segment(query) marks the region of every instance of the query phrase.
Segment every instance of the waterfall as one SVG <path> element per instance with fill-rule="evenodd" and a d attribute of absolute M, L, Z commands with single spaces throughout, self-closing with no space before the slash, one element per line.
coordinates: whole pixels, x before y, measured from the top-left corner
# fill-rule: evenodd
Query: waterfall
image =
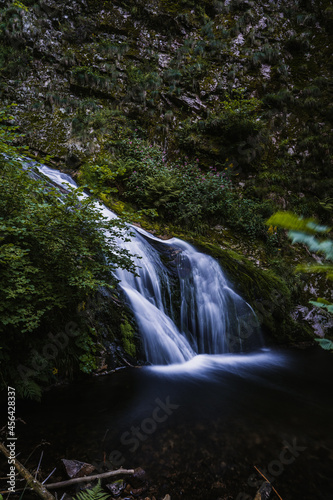
<path fill-rule="evenodd" d="M 216 259 L 197 251 L 193 246 L 174 237 L 164 242 L 140 228 L 132 226 L 132 235 L 125 241 L 119 239 L 118 244 L 135 255 L 134 261 L 138 268 L 138 277 L 125 270 L 117 269 L 116 275 L 125 294 L 136 319 L 142 339 L 147 361 L 153 364 L 162 365 L 187 362 L 198 354 L 218 354 L 238 352 L 252 348 L 256 348 L 262 345 L 259 326 L 253 310 L 229 285 Z M 68 184 L 73 187 L 78 187 L 71 177 L 56 170 L 38 165 L 39 171 L 57 184 L 68 189 Z M 96 202 L 96 209 L 101 211 L 105 217 L 111 220 L 118 217 L 100 202 Z M 167 267 L 165 260 L 170 263 Z"/>

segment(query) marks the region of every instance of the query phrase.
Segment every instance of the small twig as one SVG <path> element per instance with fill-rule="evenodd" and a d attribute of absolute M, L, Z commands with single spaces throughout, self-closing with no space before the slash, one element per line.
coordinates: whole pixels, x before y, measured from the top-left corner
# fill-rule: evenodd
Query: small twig
<path fill-rule="evenodd" d="M 283 500 L 276 490 L 272 485 L 271 483 L 259 469 L 255 466 L 254 467 L 258 472 L 271 486 L 273 490 L 276 494 L 280 500 Z"/>
<path fill-rule="evenodd" d="M 82 482 L 88 482 L 97 479 L 101 479 L 113 476 L 120 475 L 129 475 L 134 474 L 134 469 L 124 469 L 120 468 L 120 469 L 99 474 L 88 476 L 81 477 L 55 483 L 44 485 L 49 489 L 61 488 L 63 487 Z"/>
<path fill-rule="evenodd" d="M 42 483 L 43 484 L 47 481 L 56 470 L 56 468 L 54 468 L 50 474 L 48 476 Z"/>
<path fill-rule="evenodd" d="M 46 442 L 42 442 L 37 445 L 32 451 L 28 457 L 25 461 L 23 465 L 27 465 L 26 464 L 37 448 L 39 448 L 39 447 L 47 444 L 50 445 L 50 443 L 45 441 Z"/>
<path fill-rule="evenodd" d="M 43 450 L 42 450 L 40 458 L 37 469 L 35 475 L 35 479 L 37 479 L 37 477 L 41 463 L 43 456 L 43 452 L 44 454 Z"/>
<path fill-rule="evenodd" d="M 121 360 L 128 366 L 132 368 L 135 368 L 135 366 L 129 363 L 121 354 L 117 352 L 118 355 Z"/>
<path fill-rule="evenodd" d="M 109 429 L 107 429 L 102 440 L 102 444 L 103 444 L 107 435 L 109 431 Z"/>

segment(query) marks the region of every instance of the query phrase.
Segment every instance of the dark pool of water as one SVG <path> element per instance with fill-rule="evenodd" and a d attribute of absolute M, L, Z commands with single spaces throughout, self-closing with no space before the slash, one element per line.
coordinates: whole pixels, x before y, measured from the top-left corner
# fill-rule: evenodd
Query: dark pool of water
<path fill-rule="evenodd" d="M 61 458 L 82 460 L 102 466 L 105 461 L 128 468 L 141 466 L 146 470 L 149 488 L 141 498 L 150 497 L 162 498 L 168 493 L 172 499 L 232 499 L 243 500 L 254 497 L 262 478 L 253 467 L 258 467 L 270 480 L 283 500 L 333 500 L 333 494 L 333 356 L 318 348 L 304 351 L 271 351 L 249 356 L 199 357 L 184 367 L 126 369 L 110 376 L 97 378 L 85 384 L 75 384 L 69 387 L 54 389 L 46 394 L 41 405 L 30 404 L 21 406 L 17 415 L 25 419 L 26 425 L 18 424 L 18 438 L 17 450 L 23 460 L 36 445 L 45 440 L 42 468 L 45 477 L 54 466 L 58 467 L 53 479 L 61 476 Z M 37 465 L 42 448 L 38 448 L 27 462 L 30 468 Z"/>

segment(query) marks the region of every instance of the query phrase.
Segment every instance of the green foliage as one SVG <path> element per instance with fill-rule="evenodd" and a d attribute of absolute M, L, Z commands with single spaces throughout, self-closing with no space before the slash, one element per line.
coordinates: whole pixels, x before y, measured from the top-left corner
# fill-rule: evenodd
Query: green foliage
<path fill-rule="evenodd" d="M 123 342 L 123 345 L 124 349 L 130 356 L 134 357 L 136 354 L 136 349 L 134 343 L 133 344 L 134 338 L 134 332 L 132 327 L 129 322 L 126 320 L 120 325 Z"/>
<path fill-rule="evenodd" d="M 81 371 L 88 374 L 97 368 L 95 356 L 97 348 L 96 349 L 95 339 L 93 340 L 91 336 L 86 332 L 80 335 L 76 340 L 75 343 L 79 350 L 78 352 L 84 352 L 79 357 L 79 366 Z M 91 331 L 92 336 L 96 337 L 96 331 Z"/>
<path fill-rule="evenodd" d="M 83 141 L 91 140 L 91 135 L 89 134 L 89 130 L 94 130 L 94 133 L 101 142 L 107 142 L 109 148 L 111 148 L 124 138 L 129 136 L 132 134 L 131 123 L 119 110 L 101 106 L 96 99 L 82 99 L 80 108 L 79 108 L 72 121 L 72 129 L 73 137 L 77 138 Z"/>
<path fill-rule="evenodd" d="M 333 198 L 327 197 L 323 200 L 318 200 L 320 205 L 321 205 L 323 209 L 329 211 L 329 212 L 333 211 Z"/>
<path fill-rule="evenodd" d="M 319 344 L 324 350 L 328 350 L 333 351 L 333 342 L 328 339 L 316 339 L 316 340 Z"/>
<path fill-rule="evenodd" d="M 81 170 L 81 176 L 89 186 L 93 187 L 92 192 L 96 191 L 99 196 L 106 194 L 118 192 L 118 183 L 126 174 L 130 166 L 116 156 L 115 156 L 107 152 L 99 155 L 94 162 L 84 164 Z"/>
<path fill-rule="evenodd" d="M 48 340 L 46 335 L 51 329 L 56 332 L 63 326 L 62 322 L 74 318 L 79 303 L 101 286 L 114 288 L 117 282 L 112 271 L 119 267 L 134 272 L 134 267 L 128 252 L 119 248 L 118 238 L 126 238 L 125 226 L 118 220 L 109 221 L 94 208 L 93 199 L 81 197 L 82 189 L 71 190 L 63 194 L 42 177 L 37 176 L 35 166 L 21 158 L 12 142 L 18 138 L 14 126 L 7 124 L 13 119 L 6 111 L 0 111 L 0 186 L 1 190 L 0 213 L 0 332 L 4 338 L 0 355 L 2 366 L 2 383 L 14 383 L 18 376 L 16 365 L 32 361 L 32 349 L 41 353 Z M 73 349 L 78 355 L 83 371 L 90 371 L 93 367 L 93 344 L 90 338 L 82 336 Z M 40 380 L 51 371 L 53 361 L 44 361 L 36 376 Z"/>
<path fill-rule="evenodd" d="M 23 50 L 16 47 L 3 45 L 0 44 L 0 75 L 12 77 L 24 76 L 25 73 L 28 69 L 32 58 L 30 53 L 27 48 Z"/>
<path fill-rule="evenodd" d="M 27 12 L 28 11 L 28 7 L 18 0 L 13 0 L 13 4 L 12 4 L 13 6 L 23 10 Z"/>
<path fill-rule="evenodd" d="M 333 260 L 333 241 L 329 239 L 320 240 L 315 235 L 319 234 L 321 236 L 325 233 L 327 233 L 332 229 L 326 226 L 320 225 L 313 219 L 306 219 L 300 218 L 289 212 L 276 212 L 267 222 L 267 224 L 279 226 L 285 229 L 289 230 L 289 236 L 292 240 L 293 243 L 302 243 L 306 245 L 310 251 L 324 254 L 325 259 L 329 260 Z M 296 269 L 302 272 L 326 273 L 328 279 L 333 279 L 333 265 L 317 264 L 310 264 L 308 265 L 299 265 Z"/>
<path fill-rule="evenodd" d="M 199 160 L 190 162 L 187 158 L 170 161 L 166 159 L 166 152 L 159 147 L 148 143 L 135 134 L 131 138 L 120 140 L 113 153 L 102 152 L 94 161 L 85 164 L 80 175 L 80 181 L 87 183 L 92 191 L 106 201 L 109 195 L 117 191 L 119 196 L 134 202 L 140 209 L 155 210 L 167 221 L 171 221 L 184 226 L 194 228 L 198 231 L 210 224 L 225 222 L 232 227 L 244 233 L 252 239 L 259 238 L 268 239 L 264 221 L 273 211 L 272 203 L 268 201 L 261 202 L 239 197 L 230 179 L 233 166 L 229 161 L 219 168 L 211 166 L 208 170 L 199 166 Z"/>
<path fill-rule="evenodd" d="M 327 301 L 323 299 L 319 299 L 316 301 L 310 301 L 311 304 L 316 306 L 317 307 L 322 308 L 327 310 L 328 312 L 333 313 L 333 304 L 331 304 Z"/>
<path fill-rule="evenodd" d="M 101 90 L 105 91 L 109 91 L 113 86 L 112 80 L 106 76 L 94 70 L 89 66 L 77 66 L 72 69 L 71 76 L 74 84 L 85 86 L 94 87 Z"/>
<path fill-rule="evenodd" d="M 296 215 L 292 213 L 287 211 L 288 212 L 277 212 L 267 221 L 267 225 L 278 226 L 291 231 L 303 233 L 307 233 L 313 235 L 319 232 L 324 233 L 330 231 L 330 228 L 317 224 L 315 220 L 311 218 L 306 219 L 300 218 Z"/>
<path fill-rule="evenodd" d="M 133 170 L 126 183 L 126 195 L 141 207 L 148 208 L 157 208 L 164 217 L 171 218 L 179 223 L 190 224 L 202 222 L 205 217 L 215 216 L 223 210 L 227 196 L 226 192 L 231 191 L 231 184 L 225 173 L 220 173 L 215 169 L 205 173 L 197 164 L 186 161 L 168 162 L 165 157 L 165 153 L 158 147 L 146 144 L 141 140 L 135 137 L 132 141 L 128 141 L 125 145 L 127 154 L 137 161 L 132 162 Z"/>
<path fill-rule="evenodd" d="M 310 251 L 323 254 L 325 260 L 333 261 L 333 242 L 330 238 L 322 239 L 323 235 L 331 230 L 331 228 L 319 224 L 313 219 L 306 219 L 300 218 L 289 212 L 278 212 L 271 217 L 267 222 L 267 224 L 279 226 L 289 231 L 288 233 L 293 243 L 302 243 L 306 245 Z M 325 273 L 328 280 L 333 280 L 333 264 L 319 263 L 314 264 L 301 264 L 296 267 L 296 272 L 313 273 Z M 333 313 L 333 304 L 323 299 L 318 298 L 317 301 L 311 301 L 310 303 L 320 308 L 326 309 L 328 312 Z M 333 350 L 333 343 L 326 339 L 317 340 L 323 348 L 327 350 Z"/>
<path fill-rule="evenodd" d="M 108 500 L 111 496 L 108 494 L 102 489 L 100 481 L 98 481 L 98 484 L 94 487 L 78 493 L 74 498 L 76 499 L 74 500 Z"/>
<path fill-rule="evenodd" d="M 0 237 L 1 245 L 0 262 L 3 267 L 2 282 L 2 300 L 1 307 L 3 324 L 17 326 L 23 332 L 32 330 L 38 326 L 42 317 L 53 308 L 64 308 L 66 304 L 78 302 L 90 291 L 102 285 L 113 287 L 115 282 L 111 272 L 116 266 L 131 267 L 128 254 L 119 250 L 115 238 L 121 234 L 116 226 L 106 222 L 94 209 L 92 201 L 86 198 L 78 201 L 79 191 L 71 192 L 60 200 L 57 189 L 47 188 L 47 183 L 41 181 L 37 183 L 28 175 L 31 171 L 30 166 L 23 171 L 20 164 L 14 161 L 1 159 L 0 167 L 1 171 L 0 183 L 3 193 L 0 203 Z M 104 241 L 103 231 L 111 229 L 110 236 Z M 109 266 L 105 265 L 103 254 L 109 259 Z M 21 304 L 21 309 L 17 312 L 17 303 Z"/>
<path fill-rule="evenodd" d="M 210 115 L 209 119 L 202 123 L 204 131 L 210 131 L 215 130 L 215 134 L 223 131 L 229 135 L 237 136 L 242 140 L 252 133 L 258 132 L 262 125 L 258 119 L 257 113 L 260 110 L 261 102 L 256 98 L 246 99 L 242 91 L 238 90 L 239 91 L 234 91 L 233 95 L 221 103 L 222 107 L 222 111 L 220 113 Z"/>
<path fill-rule="evenodd" d="M 33 380 L 29 379 L 24 382 L 20 381 L 19 380 L 16 386 L 17 387 L 18 395 L 22 398 L 26 399 L 30 399 L 38 401 L 40 401 L 42 396 L 42 390 L 40 385 L 36 382 Z"/>
<path fill-rule="evenodd" d="M 238 89 L 226 95 L 225 99 L 220 104 L 220 110 L 209 113 L 207 117 L 194 121 L 190 118 L 184 121 L 180 129 L 176 131 L 177 137 L 181 144 L 186 150 L 191 151 L 195 148 L 197 150 L 204 150 L 205 154 L 210 156 L 214 156 L 220 161 L 226 158 L 231 158 L 239 164 L 244 166 L 252 162 L 255 157 L 257 162 L 261 155 L 266 139 L 265 132 L 260 115 L 261 105 L 261 101 L 255 98 L 246 99 L 244 90 Z M 251 157 L 248 157 L 243 150 L 244 145 L 251 145 Z"/>
<path fill-rule="evenodd" d="M 113 43 L 108 40 L 102 40 L 98 46 L 98 52 L 105 57 L 110 58 L 112 61 L 115 57 L 119 60 L 123 59 L 123 57 L 129 49 L 129 47 L 125 44 L 127 43 L 117 44 Z"/>

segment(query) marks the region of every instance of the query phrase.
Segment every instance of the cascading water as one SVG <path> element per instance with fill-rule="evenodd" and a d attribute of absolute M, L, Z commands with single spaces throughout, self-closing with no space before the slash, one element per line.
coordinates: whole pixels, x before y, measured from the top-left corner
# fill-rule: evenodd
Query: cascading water
<path fill-rule="evenodd" d="M 147 360 L 153 364 L 165 364 L 182 363 L 189 360 L 198 354 L 219 354 L 231 352 L 241 352 L 246 347 L 260 347 L 262 343 L 256 318 L 250 306 L 230 288 L 218 263 L 211 257 L 201 253 L 187 243 L 175 238 L 165 241 L 158 239 L 140 228 L 132 227 L 135 232 L 128 241 L 119 240 L 119 245 L 135 255 L 134 260 L 138 268 L 139 277 L 120 269 L 116 271 L 122 289 L 127 296 L 141 333 Z M 77 188 L 76 183 L 67 175 L 44 166 L 38 166 L 40 172 L 59 185 L 68 188 L 68 184 Z M 115 219 L 116 215 L 100 203 L 96 203 L 96 207 L 108 219 Z M 168 268 L 164 263 L 157 248 L 162 246 L 170 263 Z M 173 300 L 172 296 L 178 296 L 180 300 Z M 169 267 L 175 270 L 170 272 Z"/>

